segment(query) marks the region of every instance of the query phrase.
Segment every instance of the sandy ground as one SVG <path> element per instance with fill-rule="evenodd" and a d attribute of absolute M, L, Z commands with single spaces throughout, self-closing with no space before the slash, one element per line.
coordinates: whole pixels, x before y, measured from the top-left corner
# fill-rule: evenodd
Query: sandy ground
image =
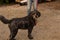
<path fill-rule="evenodd" d="M 38 17 L 38 22 L 36 26 L 34 28 L 32 34 L 34 38 L 33 40 L 60 40 L 60 1 L 54 1 L 56 2 L 52 2 L 42 3 L 38 5 L 38 9 L 41 13 L 41 17 L 39 19 Z M 1 6 L 0 9 L 0 15 L 2 15 L 6 17 L 8 19 L 10 19 L 18 17 L 19 19 L 19 17 L 23 17 L 27 15 L 27 7 L 25 6 L 20 6 L 17 4 L 13 5 L 7 6 Z M 10 32 L 8 26 L 8 24 L 3 24 L 0 20 L 0 40 L 7 40 L 9 37 Z M 27 30 L 19 30 L 18 33 L 15 38 L 17 39 L 15 40 L 29 40 L 27 36 Z"/>

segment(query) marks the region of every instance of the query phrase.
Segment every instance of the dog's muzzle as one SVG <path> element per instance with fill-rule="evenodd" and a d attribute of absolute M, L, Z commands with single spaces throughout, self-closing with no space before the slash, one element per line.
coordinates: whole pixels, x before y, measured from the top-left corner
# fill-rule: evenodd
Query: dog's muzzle
<path fill-rule="evenodd" d="M 42 14 L 38 11 L 36 11 L 36 18 L 40 17 L 41 15 Z"/>

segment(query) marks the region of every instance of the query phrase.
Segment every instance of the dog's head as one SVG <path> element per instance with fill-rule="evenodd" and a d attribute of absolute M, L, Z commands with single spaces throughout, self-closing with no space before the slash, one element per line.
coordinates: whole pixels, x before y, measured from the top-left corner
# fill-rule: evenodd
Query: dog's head
<path fill-rule="evenodd" d="M 31 13 L 29 15 L 33 16 L 34 18 L 38 18 L 42 15 L 41 14 L 40 12 L 36 10 L 37 11 L 31 11 Z"/>

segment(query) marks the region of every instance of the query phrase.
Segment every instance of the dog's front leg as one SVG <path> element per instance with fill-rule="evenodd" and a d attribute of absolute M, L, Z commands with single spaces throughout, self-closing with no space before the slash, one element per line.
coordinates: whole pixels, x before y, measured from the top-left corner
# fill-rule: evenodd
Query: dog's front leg
<path fill-rule="evenodd" d="M 33 39 L 32 35 L 31 35 L 33 28 L 34 27 L 29 27 L 28 30 L 28 37 L 29 39 Z"/>

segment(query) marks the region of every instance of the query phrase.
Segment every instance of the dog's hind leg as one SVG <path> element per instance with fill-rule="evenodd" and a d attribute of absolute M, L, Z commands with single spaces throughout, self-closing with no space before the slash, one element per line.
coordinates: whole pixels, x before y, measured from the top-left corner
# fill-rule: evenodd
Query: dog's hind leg
<path fill-rule="evenodd" d="M 33 28 L 34 27 L 29 27 L 28 30 L 28 37 L 29 39 L 33 39 L 32 35 L 31 35 Z"/>
<path fill-rule="evenodd" d="M 10 38 L 9 40 L 16 40 L 14 39 L 18 31 L 18 29 L 14 29 L 16 30 L 9 30 L 11 31 Z"/>

